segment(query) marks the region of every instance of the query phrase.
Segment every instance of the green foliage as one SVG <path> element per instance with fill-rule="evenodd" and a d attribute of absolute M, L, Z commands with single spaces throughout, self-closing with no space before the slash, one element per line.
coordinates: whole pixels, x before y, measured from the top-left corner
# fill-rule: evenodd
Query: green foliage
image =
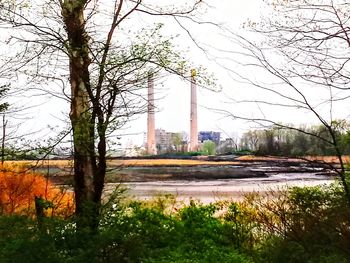
<path fill-rule="evenodd" d="M 248 251 L 252 249 L 254 245 L 255 238 L 253 233 L 257 225 L 254 221 L 250 220 L 251 211 L 245 207 L 238 203 L 232 202 L 228 207 L 227 212 L 224 216 L 225 228 L 226 228 L 225 232 L 231 240 L 235 248 L 241 250 Z"/>
<path fill-rule="evenodd" d="M 289 262 L 294 263 L 301 262 L 348 262 L 350 258 L 350 252 L 349 248 L 350 240 L 349 223 L 350 210 L 343 193 L 340 187 L 336 186 L 330 187 L 308 187 L 302 188 L 296 187 L 285 193 L 281 192 L 277 200 L 271 201 L 265 201 L 259 200 L 254 204 L 258 212 L 255 218 L 264 232 L 266 237 L 260 246 L 256 262 Z"/>
<path fill-rule="evenodd" d="M 292 188 L 287 191 L 269 192 L 269 198 L 255 194 L 248 196 L 241 202 L 218 202 L 214 204 L 204 205 L 192 200 L 188 205 L 181 208 L 174 207 L 174 198 L 170 196 L 159 197 L 150 203 L 133 202 L 129 203 L 119 198 L 124 189 L 117 189 L 112 199 L 103 206 L 99 229 L 95 234 L 81 231 L 77 234 L 74 221 L 50 218 L 43 221 L 45 231 L 39 229 L 35 220 L 24 217 L 0 217 L 0 262 L 140 262 L 157 263 L 176 262 L 180 263 L 195 262 L 243 262 L 268 262 L 313 263 L 350 262 L 350 210 L 341 187 L 334 185 L 321 187 Z M 173 207 L 169 212 L 167 206 Z"/>
<path fill-rule="evenodd" d="M 62 252 L 54 246 L 59 245 L 62 240 L 56 239 L 57 235 L 55 227 L 57 226 L 54 220 L 50 220 L 50 226 L 47 230 L 51 232 L 46 233 L 39 231 L 36 225 L 36 222 L 29 218 L 16 216 L 6 217 L 0 217 L 0 262 L 65 262 L 62 259 Z M 58 229 L 62 229 L 60 226 Z"/>
<path fill-rule="evenodd" d="M 240 149 L 242 150 L 233 151 L 228 154 L 232 154 L 240 156 L 249 155 L 254 155 L 255 153 L 254 151 L 247 149 Z"/>
<path fill-rule="evenodd" d="M 206 140 L 205 142 L 204 140 L 202 147 L 202 151 L 204 155 L 215 155 L 216 146 L 214 142 L 210 140 Z"/>
<path fill-rule="evenodd" d="M 234 249 L 232 241 L 230 240 L 228 232 L 226 232 L 226 224 L 213 215 L 219 208 L 213 204 L 209 205 L 202 205 L 195 202 L 191 201 L 189 206 L 185 207 L 179 211 L 179 217 L 172 238 L 172 242 L 162 249 L 158 251 L 149 258 L 147 262 L 198 262 L 249 262 L 248 259 Z"/>
<path fill-rule="evenodd" d="M 0 218 L 0 262 L 146 262 L 250 262 L 234 248 L 232 241 L 226 233 L 227 225 L 213 215 L 219 209 L 214 205 L 206 206 L 192 202 L 189 206 L 182 209 L 177 213 L 168 215 L 163 212 L 165 206 L 157 204 L 154 208 L 138 202 L 133 202 L 127 205 L 116 200 L 116 204 L 106 203 L 98 232 L 94 234 L 90 232 L 76 231 L 75 224 L 67 220 L 60 220 L 48 219 L 43 222 L 47 231 L 40 231 L 34 220 L 26 218 Z"/>
<path fill-rule="evenodd" d="M 291 127 L 291 129 L 274 126 L 268 129 L 248 131 L 242 135 L 241 144 L 241 148 L 250 150 L 259 155 L 301 156 L 310 155 L 336 155 L 336 146 L 342 154 L 350 154 L 349 138 L 349 123 L 344 120 L 339 120 L 337 121 L 333 121 L 330 126 L 334 134 L 334 139 L 327 128 L 323 125 L 319 125 L 308 127 L 303 126 L 295 127 L 292 125 L 284 125 L 287 127 Z"/>
<path fill-rule="evenodd" d="M 178 153 L 178 154 L 182 156 L 198 156 L 203 155 L 203 152 L 199 151 L 191 151 L 193 152 L 188 152 L 182 153 L 184 154 Z"/>

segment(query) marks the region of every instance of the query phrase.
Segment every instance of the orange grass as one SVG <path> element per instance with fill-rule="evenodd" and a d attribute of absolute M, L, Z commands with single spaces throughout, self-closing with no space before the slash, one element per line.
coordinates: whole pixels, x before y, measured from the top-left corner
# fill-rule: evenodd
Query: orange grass
<path fill-rule="evenodd" d="M 278 156 L 262 156 L 244 155 L 246 156 L 241 156 L 237 158 L 237 160 L 242 161 L 268 161 L 283 160 L 299 162 L 304 160 L 297 158 L 280 157 Z"/>
<path fill-rule="evenodd" d="M 30 172 L 19 165 L 12 165 L 6 164 L 0 168 L 0 214 L 11 215 L 17 214 L 18 215 L 22 215 L 35 216 L 35 202 L 34 204 L 35 197 L 39 197 L 47 201 L 50 206 L 45 212 L 47 216 L 56 216 L 67 217 L 73 214 L 74 210 L 74 202 L 72 193 L 55 187 L 52 183 L 41 175 Z"/>
<path fill-rule="evenodd" d="M 239 161 L 270 161 L 277 160 L 282 158 L 285 160 L 299 162 L 303 160 L 296 158 L 288 158 L 269 156 L 265 157 L 246 155 L 247 156 L 242 156 L 232 161 L 220 161 L 220 162 L 201 160 L 165 159 L 118 159 L 108 160 L 107 162 L 109 166 L 182 166 L 205 165 L 234 165 L 239 164 Z M 19 165 L 23 167 L 45 167 L 47 166 L 60 168 L 62 169 L 66 168 L 70 168 L 74 165 L 72 160 L 41 160 L 39 161 L 6 161 L 5 163 L 11 166 L 15 165 Z M 305 159 L 322 161 L 327 162 L 334 163 L 338 163 L 337 157 L 333 156 L 304 156 Z M 350 163 L 350 156 L 343 156 L 344 163 Z"/>
<path fill-rule="evenodd" d="M 217 162 L 213 161 L 197 160 L 193 160 L 171 159 L 130 159 L 128 160 L 112 160 L 108 161 L 108 164 L 112 166 L 183 166 L 204 165 L 213 165 L 238 164 L 238 162 L 234 161 L 225 161 Z"/>
<path fill-rule="evenodd" d="M 261 156 L 245 155 L 247 156 L 242 156 L 237 159 L 237 160 L 242 161 L 272 161 L 282 159 L 289 161 L 293 161 L 297 162 L 309 160 L 312 161 L 320 161 L 330 163 L 339 163 L 338 157 L 334 156 L 308 156 L 300 157 L 303 159 L 297 158 L 286 158 L 282 157 L 266 156 Z M 346 155 L 342 156 L 343 162 L 346 163 L 350 163 L 350 156 Z"/>
<path fill-rule="evenodd" d="M 220 162 L 200 160 L 193 160 L 171 159 L 128 159 L 124 160 L 120 159 L 116 159 L 114 160 L 108 160 L 107 162 L 109 166 L 169 166 L 167 165 L 174 166 L 181 166 L 204 165 L 216 165 L 235 164 L 239 163 L 236 161 L 220 161 Z M 73 166 L 73 160 L 45 160 L 43 161 L 7 161 L 4 163 L 11 165 L 19 165 L 27 167 L 40 167 L 49 165 L 51 167 L 65 168 Z"/>
<path fill-rule="evenodd" d="M 23 160 L 18 160 L 14 161 L 5 161 L 5 165 L 12 166 L 18 166 L 30 168 L 33 167 L 37 167 L 48 166 L 62 168 L 68 168 L 73 166 L 73 160 L 37 160 L 33 161 Z"/>
<path fill-rule="evenodd" d="M 339 161 L 337 157 L 335 156 L 306 156 L 305 158 L 309 159 L 307 160 L 317 161 L 321 161 L 329 163 L 339 163 Z M 348 156 L 342 156 L 343 162 L 349 164 L 350 162 L 350 156 L 346 155 Z"/>

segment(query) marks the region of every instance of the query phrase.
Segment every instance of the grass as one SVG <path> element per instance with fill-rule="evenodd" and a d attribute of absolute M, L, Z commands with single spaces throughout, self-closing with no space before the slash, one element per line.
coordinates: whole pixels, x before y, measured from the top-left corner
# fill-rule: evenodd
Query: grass
<path fill-rule="evenodd" d="M 144 166 L 183 166 L 206 165 L 235 165 L 239 163 L 235 161 L 225 161 L 217 162 L 213 161 L 197 160 L 192 160 L 170 159 L 131 159 L 123 160 L 119 159 L 117 160 L 109 160 L 108 165 L 113 167 L 124 166 L 133 166 L 137 167 Z M 38 167 L 42 166 L 47 167 L 47 166 L 60 168 L 65 169 L 63 168 L 68 168 L 73 166 L 73 160 L 41 160 L 39 161 L 6 161 L 7 164 L 24 166 L 29 167 Z"/>
<path fill-rule="evenodd" d="M 296 158 L 291 158 L 285 157 L 287 158 L 282 157 L 266 156 L 260 156 L 246 155 L 244 156 L 238 157 L 237 160 L 242 161 L 272 161 L 281 159 L 286 160 L 292 162 L 305 162 L 306 160 L 313 161 L 317 161 L 329 163 L 339 163 L 338 157 L 334 156 L 307 156 L 301 157 L 304 159 Z M 350 163 L 350 156 L 347 155 L 343 155 L 345 156 L 342 156 L 344 163 Z"/>
<path fill-rule="evenodd" d="M 73 167 L 73 161 L 71 160 L 35 160 L 31 161 L 25 160 L 17 160 L 15 161 L 5 161 L 5 164 L 8 165 L 14 166 L 29 167 L 48 167 L 46 166 L 61 168 L 61 169 Z"/>
<path fill-rule="evenodd" d="M 140 159 L 134 160 L 130 159 L 128 160 L 112 160 L 108 162 L 110 165 L 115 166 L 184 166 L 205 165 L 234 165 L 239 163 L 236 161 L 225 161 L 217 162 L 213 161 L 197 160 L 193 160 L 171 159 Z"/>
<path fill-rule="evenodd" d="M 180 166 L 207 165 L 237 165 L 241 161 L 271 161 L 280 159 L 282 157 L 265 156 L 261 156 L 246 155 L 238 157 L 235 161 L 219 161 L 193 160 L 171 159 L 129 159 L 125 160 L 119 159 L 109 160 L 107 161 L 110 166 L 175 166 L 173 165 Z M 37 161 L 6 161 L 5 163 L 14 165 L 18 165 L 30 167 L 41 166 L 46 166 L 62 168 L 67 168 L 72 167 L 74 161 L 70 160 L 39 160 Z M 306 159 L 328 162 L 338 162 L 337 157 L 333 156 L 305 156 Z M 343 156 L 344 163 L 350 163 L 350 156 Z M 302 161 L 301 159 L 295 158 L 288 158 L 287 161 Z"/>
<path fill-rule="evenodd" d="M 239 157 L 232 161 L 214 161 L 200 160 L 178 159 L 125 159 L 127 160 L 119 159 L 107 160 L 109 166 L 112 167 L 126 166 L 139 167 L 144 166 L 149 167 L 156 166 L 187 166 L 206 165 L 210 165 L 214 166 L 219 165 L 236 165 L 240 164 L 240 161 L 272 161 L 281 159 L 281 157 L 276 157 L 270 156 L 264 157 L 248 155 Z M 63 169 L 71 168 L 73 165 L 73 160 L 44 160 L 26 161 L 5 161 L 6 164 L 23 166 L 30 167 L 46 167 L 48 166 Z M 332 163 L 338 163 L 337 157 L 333 156 L 305 156 L 305 158 L 314 161 L 320 161 Z M 304 160 L 296 158 L 287 158 L 288 161 L 299 162 Z M 350 163 L 350 156 L 343 156 L 344 163 Z"/>

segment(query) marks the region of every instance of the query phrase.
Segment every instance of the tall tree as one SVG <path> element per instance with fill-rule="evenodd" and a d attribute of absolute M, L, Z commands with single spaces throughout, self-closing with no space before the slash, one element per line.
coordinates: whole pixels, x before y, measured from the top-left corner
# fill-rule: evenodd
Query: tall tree
<path fill-rule="evenodd" d="M 146 15 L 182 19 L 190 16 L 199 6 L 202 0 L 193 0 L 184 7 L 177 8 L 171 1 L 159 6 L 143 0 L 126 0 L 104 1 L 78 0 L 44 0 L 42 1 L 0 1 L 1 9 L 0 22 L 10 25 L 20 33 L 13 36 L 10 42 L 24 44 L 25 48 L 14 70 L 32 76 L 31 82 L 40 85 L 39 81 L 59 79 L 65 84 L 65 75 L 69 81 L 68 92 L 63 85 L 63 94 L 55 95 L 63 97 L 67 95 L 70 105 L 69 117 L 72 125 L 74 150 L 74 185 L 77 222 L 78 228 L 96 229 L 98 225 L 101 199 L 106 171 L 106 149 L 108 133 L 123 123 L 132 115 L 144 111 L 144 98 L 135 96 L 136 91 L 145 84 L 151 66 L 154 74 L 165 68 L 169 72 L 181 75 L 189 70 L 183 58 L 172 49 L 171 38 L 161 37 L 161 24 L 151 31 L 141 30 L 134 38 L 128 31 L 122 29 L 138 25 L 137 17 Z M 32 67 L 36 62 L 36 68 Z"/>
<path fill-rule="evenodd" d="M 231 116 L 260 123 L 264 126 L 273 125 L 277 127 L 295 130 L 310 135 L 333 149 L 340 163 L 340 169 L 335 168 L 342 182 L 346 196 L 350 204 L 350 191 L 346 177 L 345 168 L 342 157 L 342 148 L 339 144 L 338 122 L 333 116 L 337 103 L 344 104 L 349 97 L 348 91 L 350 87 L 349 60 L 350 62 L 349 49 L 350 44 L 349 19 L 350 4 L 346 1 L 340 0 L 290 0 L 286 1 L 272 0 L 266 0 L 265 14 L 260 21 L 248 21 L 245 25 L 254 35 L 254 39 L 240 35 L 228 30 L 232 43 L 238 50 L 226 50 L 226 54 L 231 53 L 235 55 L 234 60 L 239 63 L 239 67 L 226 67 L 235 80 L 239 80 L 242 86 L 254 87 L 256 94 L 261 96 L 255 96 L 250 93 L 250 97 L 239 101 L 254 105 L 258 105 L 256 117 L 249 117 L 230 112 Z M 304 117 L 312 118 L 322 124 L 324 132 L 306 130 L 288 125 L 284 125 L 268 116 L 267 112 L 271 112 L 271 106 L 275 113 L 282 108 L 285 116 L 294 116 L 297 111 L 302 112 Z M 254 76 L 244 73 L 242 68 L 247 72 L 255 72 Z M 300 120 L 305 123 L 305 119 Z"/>

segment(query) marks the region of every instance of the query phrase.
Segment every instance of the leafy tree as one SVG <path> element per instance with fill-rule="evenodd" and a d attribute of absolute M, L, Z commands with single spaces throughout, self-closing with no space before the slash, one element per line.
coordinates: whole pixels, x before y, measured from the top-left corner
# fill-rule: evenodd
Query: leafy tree
<path fill-rule="evenodd" d="M 22 167 L 11 164 L 1 165 L 0 178 L 0 187 L 1 191 L 0 196 L 0 215 L 20 215 L 33 216 L 35 215 L 34 202 L 35 198 L 40 198 L 45 204 L 45 211 L 42 212 L 49 216 L 59 216 L 67 218 L 67 217 L 71 216 L 74 209 L 73 194 L 53 186 L 52 183 L 42 176 L 38 174 L 28 172 L 26 167 Z"/>
<path fill-rule="evenodd" d="M 317 148 L 327 145 L 322 151 L 332 153 L 338 157 L 340 168 L 334 166 L 334 171 L 338 174 L 344 188 L 345 193 L 350 204 L 350 191 L 346 179 L 345 168 L 342 157 L 343 151 L 339 144 L 338 128 L 333 115 L 335 105 L 339 103 L 344 105 L 349 96 L 348 91 L 350 86 L 348 66 L 349 60 L 349 26 L 348 13 L 350 6 L 346 1 L 340 0 L 312 0 L 308 1 L 300 0 L 287 1 L 267 0 L 264 7 L 267 14 L 258 21 L 249 21 L 244 25 L 255 34 L 254 40 L 227 30 L 230 40 L 237 45 L 241 53 L 234 50 L 225 50 L 226 54 L 231 53 L 235 56 L 231 61 L 243 67 L 246 72 L 257 72 L 253 76 L 240 72 L 241 67 L 231 66 L 229 70 L 240 82 L 245 88 L 251 87 L 268 95 L 268 99 L 257 98 L 251 97 L 243 102 L 257 105 L 258 116 L 249 117 L 236 114 L 231 112 L 232 117 L 255 122 L 265 127 L 273 125 L 285 129 L 290 129 L 301 132 L 312 137 L 316 141 L 320 143 Z M 305 130 L 289 125 L 283 125 L 277 120 L 265 115 L 265 110 L 280 110 L 284 110 L 284 116 L 293 115 L 297 111 L 310 118 L 317 121 L 323 126 L 322 130 Z"/>
<path fill-rule="evenodd" d="M 242 149 L 248 149 L 252 151 L 254 151 L 258 150 L 259 138 L 259 131 L 255 130 L 250 130 L 246 132 L 242 135 L 242 136 L 240 145 Z"/>
<path fill-rule="evenodd" d="M 173 146 L 174 144 L 175 149 L 177 152 L 182 151 L 181 147 L 183 144 L 183 137 L 181 133 L 176 133 L 172 134 L 172 138 L 171 138 Z"/>
<path fill-rule="evenodd" d="M 106 168 L 106 149 L 109 134 L 121 126 L 132 116 L 145 110 L 145 100 L 137 95 L 139 89 L 145 86 L 150 69 L 155 74 L 164 69 L 171 73 L 182 75 L 189 71 L 190 67 L 180 55 L 174 51 L 170 37 L 162 37 L 161 31 L 162 25 L 156 25 L 154 30 L 141 30 L 134 38 L 129 30 L 123 30 L 138 23 L 134 19 L 138 14 L 162 17 L 173 17 L 180 23 L 181 19 L 188 17 L 199 7 L 202 1 L 193 0 L 184 7 L 177 8 L 173 3 L 163 3 L 159 6 L 140 0 L 91 1 L 85 0 L 48 0 L 44 1 L 0 1 L 0 23 L 12 26 L 12 37 L 9 44 L 19 43 L 23 47 L 16 56 L 17 60 L 12 65 L 17 74 L 24 74 L 31 77 L 29 85 L 40 85 L 56 80 L 63 83 L 63 93 L 48 91 L 57 96 L 65 97 L 71 103 L 69 116 L 72 128 L 74 149 L 74 185 L 77 222 L 78 228 L 97 228 Z M 202 77 L 202 84 L 210 83 L 207 78 Z"/>
<path fill-rule="evenodd" d="M 247 146 L 246 142 L 251 139 L 252 133 L 259 142 L 258 154 L 290 156 L 325 155 L 335 155 L 336 153 L 330 144 L 317 138 L 317 136 L 321 136 L 330 140 L 330 135 L 323 125 L 316 125 L 309 127 L 303 125 L 294 128 L 298 130 L 288 129 L 282 129 L 279 127 L 275 127 L 258 130 L 249 131 L 244 134 L 241 139 L 241 146 L 245 149 L 253 150 L 254 149 Z M 339 148 L 343 154 L 349 154 L 348 141 L 348 122 L 338 120 L 333 122 L 334 131 Z M 280 123 L 279 125 L 289 126 Z M 309 135 L 314 134 L 315 136 Z"/>
<path fill-rule="evenodd" d="M 216 149 L 216 145 L 213 141 L 209 140 L 207 140 L 203 142 L 202 148 L 202 152 L 206 155 L 215 155 Z"/>

